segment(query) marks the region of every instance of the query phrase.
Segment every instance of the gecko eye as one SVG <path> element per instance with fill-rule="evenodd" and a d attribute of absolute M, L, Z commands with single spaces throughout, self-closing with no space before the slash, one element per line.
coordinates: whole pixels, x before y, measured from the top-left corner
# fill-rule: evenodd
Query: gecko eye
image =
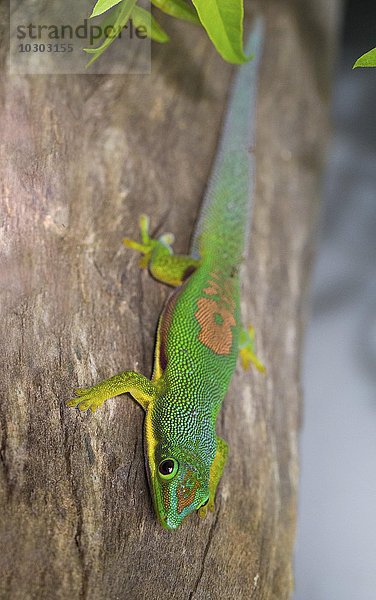
<path fill-rule="evenodd" d="M 159 465 L 158 469 L 161 477 L 166 480 L 172 479 L 176 474 L 178 470 L 178 463 L 175 459 L 171 458 L 170 458 L 163 460 Z"/>

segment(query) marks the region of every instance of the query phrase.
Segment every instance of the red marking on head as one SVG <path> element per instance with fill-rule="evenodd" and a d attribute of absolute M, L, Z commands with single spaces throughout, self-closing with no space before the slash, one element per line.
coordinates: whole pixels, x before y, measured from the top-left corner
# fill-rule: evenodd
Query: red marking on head
<path fill-rule="evenodd" d="M 168 512 L 170 503 L 169 494 L 169 486 L 163 483 L 162 484 L 162 494 L 164 507 L 166 511 L 167 512 Z"/>
<path fill-rule="evenodd" d="M 180 514 L 184 509 L 192 504 L 195 498 L 196 492 L 199 488 L 200 484 L 192 472 L 193 471 L 188 470 L 183 480 L 179 486 L 177 490 L 177 498 L 178 502 L 177 507 L 177 512 Z"/>

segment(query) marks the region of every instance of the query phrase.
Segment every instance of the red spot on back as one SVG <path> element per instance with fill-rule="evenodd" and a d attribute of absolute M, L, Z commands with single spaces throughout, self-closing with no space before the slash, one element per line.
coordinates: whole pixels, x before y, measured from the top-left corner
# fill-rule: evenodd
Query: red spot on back
<path fill-rule="evenodd" d="M 232 328 L 237 324 L 233 314 L 235 307 L 235 302 L 232 296 L 232 287 L 231 282 L 227 281 L 222 282 L 218 280 L 218 273 L 211 273 L 210 278 L 209 285 L 203 289 L 203 293 L 212 298 L 204 297 L 199 298 L 195 315 L 201 327 L 199 335 L 200 342 L 218 355 L 227 355 L 231 352 L 233 336 Z"/>

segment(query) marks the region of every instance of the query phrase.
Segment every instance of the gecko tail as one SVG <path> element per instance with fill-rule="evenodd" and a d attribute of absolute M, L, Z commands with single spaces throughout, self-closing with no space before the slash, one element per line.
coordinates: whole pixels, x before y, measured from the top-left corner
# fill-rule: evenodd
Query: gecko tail
<path fill-rule="evenodd" d="M 263 17 L 257 17 L 254 21 L 246 46 L 246 54 L 254 56 L 251 60 L 238 68 L 230 94 L 222 131 L 216 155 L 191 243 L 191 253 L 195 258 L 203 254 L 207 256 L 227 247 L 227 253 L 230 260 L 243 254 L 248 240 L 251 218 L 253 178 L 255 160 L 254 155 L 255 119 L 258 80 L 264 33 Z"/>

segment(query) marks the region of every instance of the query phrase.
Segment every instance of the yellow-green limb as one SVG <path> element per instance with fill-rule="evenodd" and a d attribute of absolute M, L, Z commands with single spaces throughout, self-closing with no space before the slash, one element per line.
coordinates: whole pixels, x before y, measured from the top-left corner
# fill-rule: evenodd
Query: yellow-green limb
<path fill-rule="evenodd" d="M 249 369 L 250 365 L 253 364 L 260 372 L 264 373 L 266 369 L 264 365 L 257 356 L 255 350 L 255 334 L 253 326 L 249 326 L 248 329 L 244 328 L 241 330 L 239 344 L 239 353 L 243 369 L 245 370 Z"/>
<path fill-rule="evenodd" d="M 125 371 L 97 384 L 92 387 L 84 388 L 78 388 L 74 391 L 77 397 L 70 400 L 65 404 L 70 407 L 78 407 L 82 412 L 90 408 L 94 412 L 103 405 L 106 400 L 124 393 L 130 393 L 135 400 L 146 410 L 148 406 L 157 396 L 157 388 L 152 382 L 142 375 L 132 371 Z"/>
<path fill-rule="evenodd" d="M 162 282 L 175 287 L 180 285 L 198 268 L 200 261 L 189 256 L 183 255 L 174 255 L 171 245 L 174 241 L 174 236 L 170 233 L 166 233 L 162 235 L 157 239 L 151 238 L 149 234 L 149 218 L 145 215 L 141 215 L 140 221 L 141 242 L 126 238 L 122 241 L 126 246 L 139 252 L 143 255 L 140 260 L 139 264 L 141 268 L 148 268 L 152 276 L 156 279 Z"/>
<path fill-rule="evenodd" d="M 228 444 L 221 438 L 217 436 L 217 448 L 215 457 L 210 469 L 209 490 L 209 498 L 207 503 L 198 510 L 198 514 L 200 518 L 204 518 L 209 510 L 214 513 L 214 507 L 216 491 L 223 472 L 224 467 L 226 463 L 228 454 Z"/>

